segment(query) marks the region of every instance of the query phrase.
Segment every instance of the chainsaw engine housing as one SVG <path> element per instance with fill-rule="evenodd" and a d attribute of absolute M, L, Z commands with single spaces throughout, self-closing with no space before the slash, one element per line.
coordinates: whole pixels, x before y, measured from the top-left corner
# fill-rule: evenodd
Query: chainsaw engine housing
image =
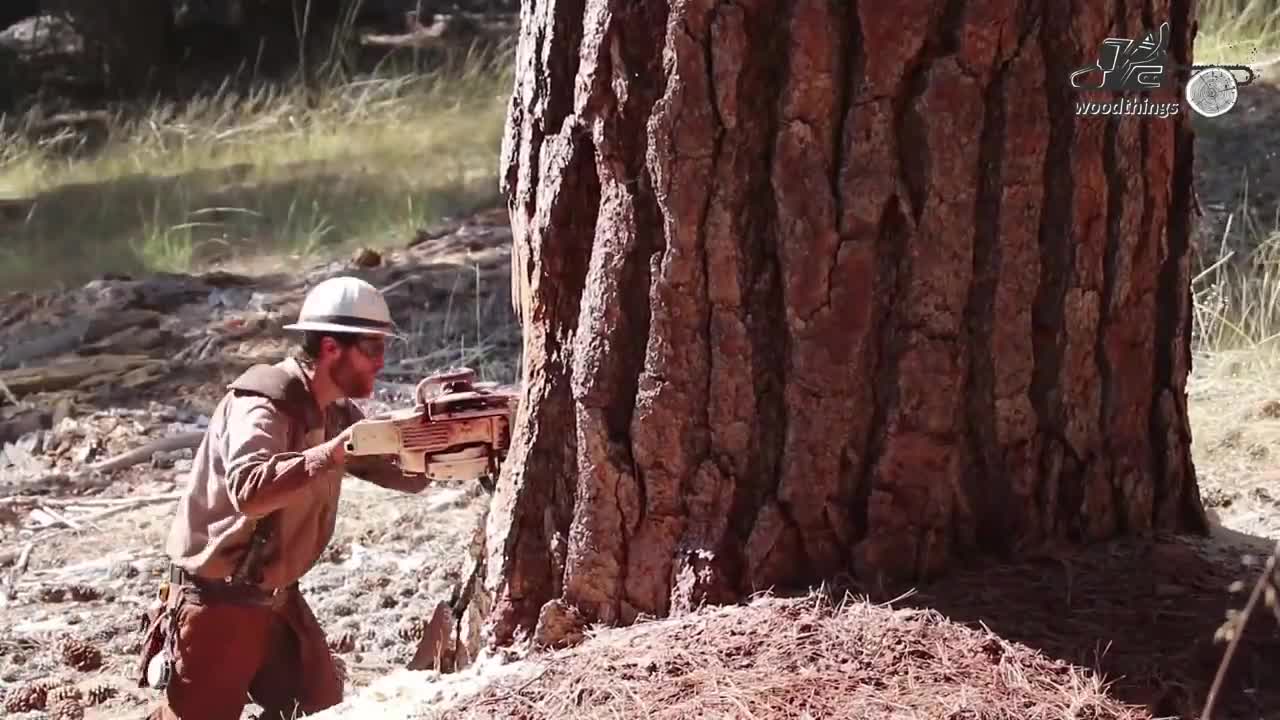
<path fill-rule="evenodd" d="M 466 480 L 495 475 L 509 448 L 511 427 L 518 405 L 518 394 L 515 388 L 498 386 L 492 383 L 473 383 L 470 370 L 464 369 L 434 375 L 420 382 L 415 391 L 416 407 L 364 420 L 353 426 L 345 451 L 351 455 L 398 455 L 401 468 L 406 472 L 426 475 L 434 480 Z"/>

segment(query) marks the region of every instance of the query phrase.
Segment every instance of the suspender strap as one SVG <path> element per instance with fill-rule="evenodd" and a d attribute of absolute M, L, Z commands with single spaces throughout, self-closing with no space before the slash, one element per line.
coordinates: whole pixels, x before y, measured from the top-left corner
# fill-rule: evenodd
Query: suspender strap
<path fill-rule="evenodd" d="M 319 427 L 324 421 L 304 383 L 301 379 L 273 365 L 259 364 L 249 368 L 227 387 L 237 396 L 255 395 L 267 398 L 292 420 L 295 432 L 305 435 L 311 428 Z M 262 567 L 267 544 L 275 532 L 278 510 L 255 522 L 248 549 L 230 578 L 233 584 L 261 585 L 263 579 Z"/>

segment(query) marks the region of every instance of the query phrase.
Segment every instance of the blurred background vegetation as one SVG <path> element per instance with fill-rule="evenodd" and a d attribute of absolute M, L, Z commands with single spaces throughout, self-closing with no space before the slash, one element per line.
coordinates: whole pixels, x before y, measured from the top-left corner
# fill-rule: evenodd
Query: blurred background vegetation
<path fill-rule="evenodd" d="M 352 246 L 404 245 L 418 229 L 497 204 L 497 158 L 509 89 L 518 7 L 513 0 L 6 0 L 0 11 L 0 290 L 76 285 L 107 273 L 182 271 L 215 263 L 251 270 L 258 261 L 348 252 Z"/>
<path fill-rule="evenodd" d="M 404 245 L 421 228 L 498 205 L 496 172 L 519 16 L 519 0 L 6 0 L 0 4 L 0 290 L 77 285 L 100 275 L 222 266 L 251 271 L 255 264 L 346 253 L 354 246 Z M 1257 297 L 1271 297 L 1279 226 L 1243 222 L 1253 215 L 1236 212 L 1231 250 L 1201 247 L 1196 293 L 1204 308 L 1199 334 L 1221 339 L 1270 337 L 1272 320 L 1256 313 Z M 1280 54 L 1280 6 L 1272 0 L 1201 0 L 1195 49 L 1196 63 L 1253 63 Z M 1233 129 L 1226 122 L 1196 123 L 1207 144 Z M 1216 156 L 1205 151 L 1196 157 L 1208 167 Z M 1257 190 L 1241 188 L 1242 203 Z"/>

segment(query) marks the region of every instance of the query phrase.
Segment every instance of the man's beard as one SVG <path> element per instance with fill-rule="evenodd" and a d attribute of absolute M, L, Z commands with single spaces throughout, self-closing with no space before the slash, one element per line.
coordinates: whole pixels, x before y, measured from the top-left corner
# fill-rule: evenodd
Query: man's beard
<path fill-rule="evenodd" d="M 366 378 L 358 373 L 347 358 L 343 358 L 331 368 L 330 373 L 332 381 L 343 393 L 346 397 L 355 398 L 362 398 L 371 397 L 373 390 L 373 378 Z"/>

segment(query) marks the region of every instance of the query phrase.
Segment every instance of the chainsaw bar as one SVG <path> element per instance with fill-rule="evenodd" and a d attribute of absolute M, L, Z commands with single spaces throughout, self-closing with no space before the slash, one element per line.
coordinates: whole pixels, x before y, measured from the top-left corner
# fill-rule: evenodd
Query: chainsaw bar
<path fill-rule="evenodd" d="M 1250 84 L 1256 80 L 1256 73 L 1253 68 L 1247 65 L 1228 65 L 1218 64 L 1196 65 L 1179 65 L 1175 64 L 1173 67 L 1180 70 L 1189 70 L 1193 74 L 1202 71 L 1216 68 L 1226 70 L 1231 73 L 1236 80 L 1237 86 L 1245 86 Z M 1237 71 L 1244 72 L 1246 76 L 1245 80 L 1235 76 Z"/>

